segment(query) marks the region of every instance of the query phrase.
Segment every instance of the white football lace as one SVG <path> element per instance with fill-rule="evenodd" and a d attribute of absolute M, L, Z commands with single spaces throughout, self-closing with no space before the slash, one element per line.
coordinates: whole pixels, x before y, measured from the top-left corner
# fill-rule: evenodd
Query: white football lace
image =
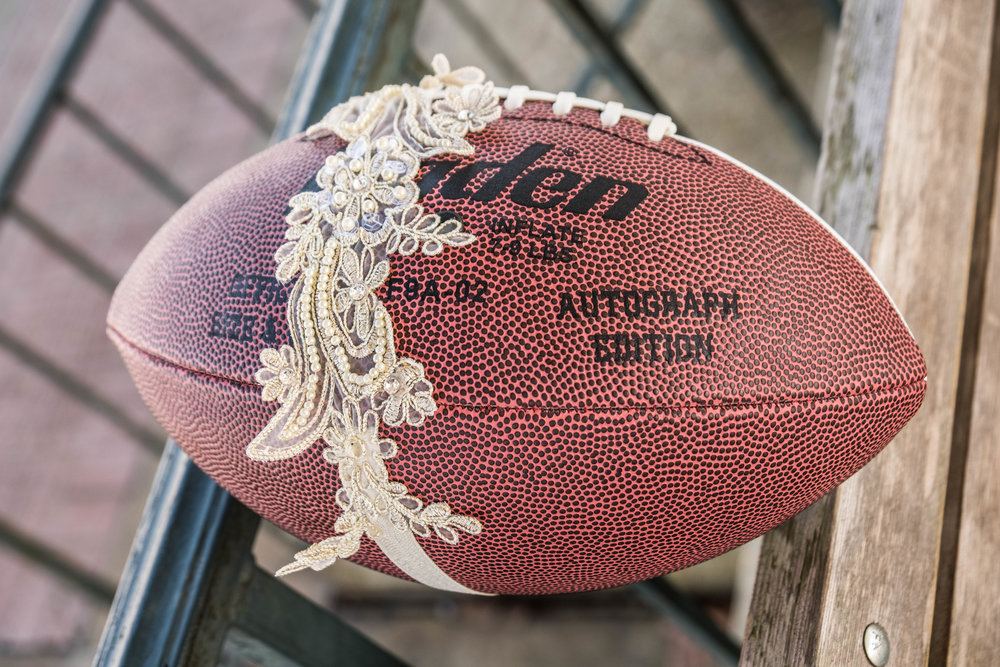
<path fill-rule="evenodd" d="M 584 97 L 578 97 L 575 93 L 566 91 L 555 93 L 530 89 L 523 85 L 516 85 L 509 88 L 496 87 L 495 91 L 498 97 L 505 99 L 504 107 L 509 110 L 519 109 L 526 102 L 536 101 L 551 102 L 553 114 L 557 116 L 564 116 L 574 108 L 581 108 L 599 111 L 602 125 L 606 127 L 613 127 L 623 118 L 630 118 L 647 125 L 647 136 L 651 141 L 658 142 L 665 138 L 674 138 L 678 128 L 670 116 L 660 113 L 652 114 L 626 108 L 622 103 L 613 101 L 604 102 Z"/>

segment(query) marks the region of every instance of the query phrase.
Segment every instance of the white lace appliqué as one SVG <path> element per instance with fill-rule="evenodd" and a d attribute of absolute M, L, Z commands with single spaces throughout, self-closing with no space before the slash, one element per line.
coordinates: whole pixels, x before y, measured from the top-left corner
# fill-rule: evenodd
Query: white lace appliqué
<path fill-rule="evenodd" d="M 256 374 L 264 400 L 280 402 L 279 411 L 247 447 L 248 456 L 261 462 L 295 457 L 319 439 L 326 443 L 322 458 L 337 468 L 341 486 L 335 499 L 342 512 L 335 525 L 336 534 L 296 554 L 294 562 L 278 570 L 279 576 L 310 567 L 317 570 L 356 553 L 365 534 L 375 540 L 397 564 L 412 559 L 412 536 L 436 536 L 450 545 L 458 542 L 460 533 L 479 534 L 483 528 L 476 518 L 455 514 L 446 502 L 424 503 L 402 483 L 390 479 L 385 462 L 397 454 L 397 442 L 379 436 L 379 424 L 419 426 L 436 411 L 432 385 L 419 361 L 396 356 L 392 319 L 375 293 L 388 277 L 390 253 L 439 255 L 446 246 L 461 247 L 476 241 L 455 219 L 443 220 L 422 210 L 415 178 L 422 159 L 442 153 L 473 154 L 465 134 L 478 131 L 501 115 L 497 95 L 480 70 L 467 67 L 451 72 L 443 55 L 433 59 L 435 74 L 424 78 L 419 86 L 390 86 L 338 105 L 306 133 L 313 139 L 334 133 L 349 143 L 343 151 L 329 157 L 315 178 L 320 191 L 300 193 L 291 198 L 284 243 L 275 254 L 277 279 L 286 283 L 295 280 L 286 310 L 293 344 L 261 351 L 262 367 Z"/>

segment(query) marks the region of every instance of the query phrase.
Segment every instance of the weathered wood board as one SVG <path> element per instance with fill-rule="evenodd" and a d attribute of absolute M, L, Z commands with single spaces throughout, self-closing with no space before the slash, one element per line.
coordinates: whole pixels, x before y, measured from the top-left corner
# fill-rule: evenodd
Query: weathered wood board
<path fill-rule="evenodd" d="M 969 379 L 973 391 L 964 474 L 954 582 L 953 602 L 951 608 L 948 663 L 957 667 L 1000 664 L 1000 577 L 997 572 L 997 560 L 1000 556 L 1000 195 L 1000 170 L 992 184 L 992 209 L 985 239 L 979 239 L 986 250 L 981 278 L 983 294 L 974 377 Z"/>

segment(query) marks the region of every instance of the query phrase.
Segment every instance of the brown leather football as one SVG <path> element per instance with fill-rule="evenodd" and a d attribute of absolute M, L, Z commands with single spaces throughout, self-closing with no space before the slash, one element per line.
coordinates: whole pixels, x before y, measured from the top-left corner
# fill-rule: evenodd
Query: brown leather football
<path fill-rule="evenodd" d="M 449 72 L 437 62 L 438 72 L 420 87 L 390 87 L 338 107 L 322 123 L 239 164 L 203 189 L 168 222 L 143 251 L 116 291 L 107 326 L 151 411 L 194 461 L 238 499 L 280 527 L 312 543 L 285 572 L 347 558 L 380 571 L 454 590 L 494 593 L 554 593 L 621 585 L 692 565 L 752 539 L 800 511 L 859 469 L 886 445 L 920 406 L 926 386 L 926 367 L 907 326 L 873 274 L 829 227 L 779 186 L 712 148 L 673 135 L 669 121 L 565 95 L 495 90 L 471 69 Z"/>

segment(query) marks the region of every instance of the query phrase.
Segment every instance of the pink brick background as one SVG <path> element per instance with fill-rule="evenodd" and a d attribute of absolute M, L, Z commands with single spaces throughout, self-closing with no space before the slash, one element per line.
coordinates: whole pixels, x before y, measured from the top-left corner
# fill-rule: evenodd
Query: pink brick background
<path fill-rule="evenodd" d="M 113 583 L 121 570 L 156 463 L 155 457 L 109 421 L 87 408 L 0 348 L 0 517 Z M 126 4 L 113 2 L 71 87 L 71 93 L 190 192 L 266 143 L 267 137 L 215 90 Z M 16 195 L 16 201 L 110 273 L 119 277 L 145 242 L 175 208 L 69 115 L 60 111 L 54 118 Z M 66 263 L 9 216 L 0 222 L 0 325 L 124 409 L 135 420 L 158 432 L 103 330 L 109 295 Z M 251 96 L 276 114 L 304 33 L 305 19 L 292 3 L 269 0 L 179 1 L 154 3 Z M 0 552 L 0 652 L 12 655 L 40 655 L 65 652 L 94 638 L 107 611 L 4 548 Z M 68 3 L 54 0 L 7 0 L 0 9 L 0 126 L 6 129 L 48 49 Z"/>

